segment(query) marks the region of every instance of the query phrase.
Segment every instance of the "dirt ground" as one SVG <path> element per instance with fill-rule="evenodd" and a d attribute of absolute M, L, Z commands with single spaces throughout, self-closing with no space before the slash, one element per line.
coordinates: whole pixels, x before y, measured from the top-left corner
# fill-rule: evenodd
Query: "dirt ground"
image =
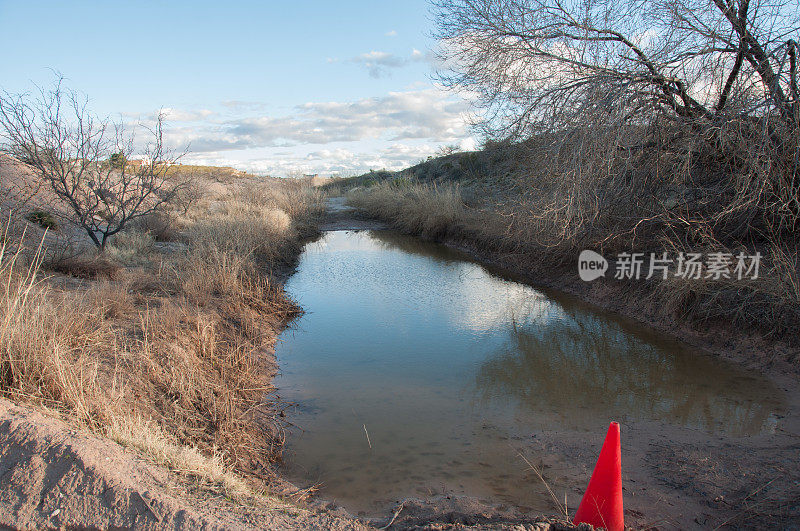
<path fill-rule="evenodd" d="M 267 499 L 245 506 L 198 490 L 166 469 L 151 464 L 114 442 L 91 435 L 60 420 L 0 399 L 0 524 L 13 528 L 30 529 L 75 527 L 161 529 L 169 528 L 214 529 L 228 528 L 249 529 L 365 529 L 364 524 L 326 511 L 318 512 Z"/>
<path fill-rule="evenodd" d="M 356 530 L 382 528 L 390 524 L 392 529 L 511 529 L 545 531 L 572 528 L 544 517 L 533 518 L 510 510 L 500 511 L 467 498 L 455 499 L 444 497 L 428 501 L 407 500 L 392 514 L 377 520 L 358 520 L 330 504 L 320 501 L 302 507 L 274 498 L 266 497 L 238 503 L 200 489 L 195 484 L 162 467 L 156 466 L 112 441 L 95 436 L 62 420 L 0 399 L 0 528 L 25 529 L 63 528 L 210 529 L 259 529 Z"/>

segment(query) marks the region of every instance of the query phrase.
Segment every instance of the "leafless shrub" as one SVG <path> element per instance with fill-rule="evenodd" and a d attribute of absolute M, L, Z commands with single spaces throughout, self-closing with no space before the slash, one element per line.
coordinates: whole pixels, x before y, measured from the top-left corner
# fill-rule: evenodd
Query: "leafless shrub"
<path fill-rule="evenodd" d="M 481 107 L 488 110 L 481 125 L 490 131 L 526 137 L 545 128 L 560 128 L 571 123 L 581 124 L 587 114 L 596 115 L 608 124 L 652 119 L 656 114 L 693 119 L 710 119 L 727 113 L 740 114 L 762 109 L 762 116 L 772 111 L 793 128 L 797 127 L 797 71 L 795 60 L 799 27 L 796 1 L 712 0 L 609 1 L 589 0 L 568 3 L 546 0 L 441 0 L 435 3 L 441 45 L 440 56 L 446 68 L 440 76 L 447 85 L 471 90 L 480 96 Z"/>
<path fill-rule="evenodd" d="M 163 115 L 159 115 L 152 131 L 152 142 L 144 149 L 145 163 L 135 166 L 127 162 L 134 149 L 134 137 L 125 135 L 121 124 L 112 124 L 89 113 L 86 100 L 73 91 L 64 89 L 60 78 L 50 90 L 40 89 L 37 97 L 32 98 L 25 94 L 12 95 L 4 92 L 0 98 L 0 134 L 5 141 L 4 151 L 25 162 L 33 169 L 41 184 L 49 189 L 65 206 L 69 219 L 83 229 L 97 248 L 104 248 L 109 238 L 120 232 L 132 221 L 159 208 L 162 204 L 173 199 L 186 184 L 166 178 L 167 168 L 178 159 L 165 148 L 162 137 Z"/>
<path fill-rule="evenodd" d="M 531 148 L 534 165 L 526 183 L 537 223 L 533 234 L 546 246 L 573 245 L 578 239 L 604 245 L 628 245 L 657 236 L 656 226 L 724 242 L 785 237 L 795 232 L 800 215 L 798 165 L 799 122 L 796 57 L 799 23 L 797 2 L 666 0 L 657 2 L 588 0 L 569 4 L 545 0 L 442 0 L 436 3 L 444 84 L 479 94 L 477 127 L 492 138 L 520 140 Z"/>
<path fill-rule="evenodd" d="M 177 239 L 178 235 L 176 228 L 176 222 L 171 213 L 164 210 L 156 210 L 141 216 L 131 223 L 130 228 L 142 232 L 148 233 L 157 241 L 163 242 L 174 241 Z"/>
<path fill-rule="evenodd" d="M 43 265 L 48 270 L 61 273 L 79 278 L 92 280 L 103 279 L 114 279 L 121 269 L 121 265 L 113 259 L 102 253 L 98 253 L 91 251 L 77 254 L 71 254 L 63 256 L 54 256 L 47 260 Z"/>
<path fill-rule="evenodd" d="M 0 152 L 0 178 L 2 178 L 2 186 L 0 186 L 0 204 L 6 205 L 12 205 L 19 210 L 24 210 L 32 198 L 37 195 L 42 185 L 41 181 L 15 177 L 25 171 L 25 165 L 13 157 L 7 155 Z"/>
<path fill-rule="evenodd" d="M 205 192 L 197 177 L 193 173 L 186 177 L 181 177 L 179 173 L 171 171 L 166 174 L 172 179 L 176 186 L 175 192 L 170 201 L 170 205 L 174 207 L 180 215 L 186 216 L 191 208 L 197 204 L 205 195 Z"/>

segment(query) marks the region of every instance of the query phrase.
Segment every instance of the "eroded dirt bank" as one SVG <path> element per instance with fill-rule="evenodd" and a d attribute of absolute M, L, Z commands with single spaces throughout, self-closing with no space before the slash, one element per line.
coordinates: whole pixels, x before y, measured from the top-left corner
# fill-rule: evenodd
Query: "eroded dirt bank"
<path fill-rule="evenodd" d="M 116 443 L 75 428 L 63 421 L 0 399 L 0 524 L 21 529 L 78 527 L 82 528 L 205 529 L 364 529 L 364 525 L 351 519 L 329 513 L 302 509 L 275 499 L 255 499 L 246 504 L 235 503 L 219 495 L 212 495 L 197 488 L 193 482 L 182 481 L 167 469 L 154 465 Z"/>
<path fill-rule="evenodd" d="M 480 250 L 463 234 L 452 234 L 438 240 L 464 252 L 471 257 L 518 280 L 545 290 L 554 288 L 677 336 L 697 348 L 763 373 L 784 393 L 786 409 L 773 419 L 774 427 L 770 432 L 751 436 L 713 436 L 693 430 L 654 423 L 623 427 L 623 468 L 627 524 L 642 528 L 791 528 L 800 524 L 800 468 L 796 459 L 800 452 L 800 392 L 796 368 L 787 363 L 786 346 L 758 338 L 749 337 L 724 328 L 697 330 L 676 322 L 657 321 L 647 307 L 647 301 L 633 302 L 625 284 L 612 282 L 582 283 L 574 270 L 534 270 L 524 267 L 518 257 L 493 254 Z M 530 444 L 534 452 L 542 456 L 542 464 L 554 489 L 559 491 L 559 481 L 565 483 L 588 477 L 590 469 L 575 463 L 593 463 L 594 456 L 587 455 L 585 435 L 550 431 L 533 434 Z M 363 214 L 335 203 L 336 229 L 374 228 Z M 348 225 L 347 215 L 354 219 Z"/>

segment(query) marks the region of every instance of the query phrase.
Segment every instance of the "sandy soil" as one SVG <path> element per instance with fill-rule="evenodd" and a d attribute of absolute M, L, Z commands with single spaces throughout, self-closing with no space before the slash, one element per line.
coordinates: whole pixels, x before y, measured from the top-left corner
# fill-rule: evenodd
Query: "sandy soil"
<path fill-rule="evenodd" d="M 191 482 L 140 458 L 135 453 L 113 442 L 74 428 L 63 421 L 0 399 L 0 525 L 23 529 L 72 527 L 162 529 L 171 528 L 212 529 L 232 528 L 243 529 L 325 529 L 348 530 L 365 529 L 365 525 L 352 519 L 326 511 L 319 512 L 265 500 L 243 506 L 198 490 Z"/>

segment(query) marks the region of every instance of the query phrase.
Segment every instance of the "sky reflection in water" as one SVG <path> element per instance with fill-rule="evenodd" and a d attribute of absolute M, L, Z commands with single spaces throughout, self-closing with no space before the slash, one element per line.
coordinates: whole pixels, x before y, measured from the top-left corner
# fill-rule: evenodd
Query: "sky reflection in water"
<path fill-rule="evenodd" d="M 281 373 L 277 382 L 282 398 L 298 404 L 288 416 L 300 429 L 289 434 L 286 458 L 289 477 L 302 484 L 323 482 L 323 496 L 335 499 L 352 511 L 378 512 L 404 496 L 462 493 L 533 507 L 546 496 L 535 488 L 515 488 L 528 478 L 516 451 L 534 431 L 590 430 L 602 433 L 610 418 L 624 422 L 657 421 L 718 434 L 742 436 L 774 428 L 774 413 L 783 408 L 782 394 L 767 380 L 694 351 L 679 342 L 565 296 L 542 291 L 494 275 L 451 249 L 387 231 L 375 232 L 331 232 L 307 246 L 297 271 L 286 287 L 307 311 L 295 330 L 285 332 L 277 349 Z"/>

